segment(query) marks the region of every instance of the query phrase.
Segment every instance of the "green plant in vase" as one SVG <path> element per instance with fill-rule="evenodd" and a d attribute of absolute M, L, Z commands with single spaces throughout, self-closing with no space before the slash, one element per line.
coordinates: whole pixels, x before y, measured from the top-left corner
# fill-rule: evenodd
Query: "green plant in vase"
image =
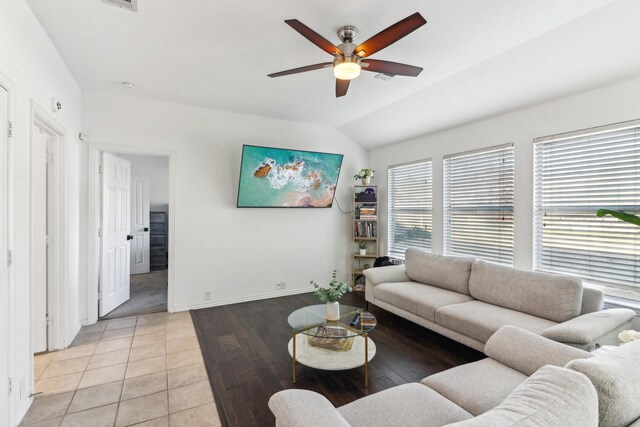
<path fill-rule="evenodd" d="M 368 243 L 365 241 L 361 241 L 358 243 L 359 251 L 360 255 L 366 255 L 366 252 L 368 247 Z"/>
<path fill-rule="evenodd" d="M 332 279 L 327 287 L 323 287 L 314 281 L 309 282 L 316 288 L 314 296 L 327 305 L 327 320 L 334 321 L 340 319 L 339 300 L 345 294 L 352 291 L 352 287 L 348 284 L 337 281 L 337 275 L 336 270 L 333 270 Z"/>
<path fill-rule="evenodd" d="M 371 169 L 367 168 L 363 168 L 360 172 L 353 176 L 355 180 L 360 180 L 362 181 L 362 185 L 369 185 L 370 181 L 370 179 L 374 177 L 374 175 L 375 171 Z"/>

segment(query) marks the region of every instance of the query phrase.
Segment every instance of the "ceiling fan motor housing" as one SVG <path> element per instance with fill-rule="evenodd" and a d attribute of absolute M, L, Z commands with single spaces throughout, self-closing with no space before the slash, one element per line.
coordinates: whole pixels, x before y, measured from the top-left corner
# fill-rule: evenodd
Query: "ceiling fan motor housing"
<path fill-rule="evenodd" d="M 358 31 L 357 27 L 350 25 L 345 25 L 347 26 L 343 26 L 338 29 L 337 34 L 340 40 L 344 43 L 352 43 L 355 38 L 358 32 Z"/>

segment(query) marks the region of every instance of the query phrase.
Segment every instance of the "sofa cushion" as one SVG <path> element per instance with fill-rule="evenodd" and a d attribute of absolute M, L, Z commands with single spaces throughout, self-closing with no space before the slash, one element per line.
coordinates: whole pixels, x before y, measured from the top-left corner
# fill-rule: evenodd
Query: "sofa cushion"
<path fill-rule="evenodd" d="M 339 413 L 353 426 L 382 427 L 392 426 L 417 427 L 436 427 L 471 418 L 471 414 L 445 398 L 433 390 L 421 384 L 415 383 L 408 383 L 375 393 L 338 408 Z"/>
<path fill-rule="evenodd" d="M 493 359 L 528 376 L 532 375 L 536 371 L 545 365 L 551 365 L 563 367 L 571 360 L 589 358 L 594 355 L 586 351 L 548 339 L 525 330 L 509 325 L 501 328 L 488 340 L 484 348 L 484 353 Z"/>
<path fill-rule="evenodd" d="M 603 309 L 604 301 L 604 295 L 603 291 L 599 289 L 586 286 L 583 285 L 583 294 L 581 308 L 581 314 L 585 314 L 599 311 Z"/>
<path fill-rule="evenodd" d="M 575 360 L 568 363 L 567 368 L 584 374 L 591 380 L 597 391 L 599 398 L 599 408 L 600 426 L 608 427 L 626 426 L 634 422 L 640 415 L 640 341 L 628 343 L 605 353 L 585 360 Z"/>
<path fill-rule="evenodd" d="M 413 280 L 419 282 L 456 292 L 469 295 L 469 278 L 474 258 L 453 257 L 436 255 L 414 248 L 408 248 L 405 252 L 405 267 L 407 276 Z"/>
<path fill-rule="evenodd" d="M 612 331 L 631 320 L 636 316 L 635 312 L 629 309 L 617 308 L 619 309 L 609 309 L 590 313 L 557 325 L 543 332 L 544 337 L 560 342 L 573 344 L 586 345 L 593 343 L 599 338 Z"/>
<path fill-rule="evenodd" d="M 383 283 L 374 287 L 374 297 L 377 299 L 421 317 L 435 323 L 435 313 L 437 309 L 445 305 L 459 303 L 474 300 L 469 296 L 436 287 L 416 282 L 397 282 L 393 283 Z"/>
<path fill-rule="evenodd" d="M 568 427 L 598 427 L 598 397 L 593 386 L 585 376 L 569 370 L 553 366 L 545 366 L 535 373 L 519 386 L 497 407 L 475 418 L 449 425 L 449 427 L 509 427 L 513 426 L 524 427 L 557 426 Z"/>
<path fill-rule="evenodd" d="M 424 378 L 421 383 L 428 386 L 475 416 L 479 415 L 497 406 L 525 380 L 527 376 L 492 359 L 488 358 L 479 361 L 462 365 Z"/>
<path fill-rule="evenodd" d="M 519 270 L 482 261 L 476 261 L 472 267 L 469 283 L 470 294 L 476 299 L 557 322 L 564 322 L 580 315 L 582 307 L 582 284 L 580 280 L 571 277 Z"/>
<path fill-rule="evenodd" d="M 298 389 L 281 390 L 275 394 L 268 400 L 268 405 L 275 416 L 279 427 L 298 427 L 307 426 L 311 421 L 315 427 L 350 427 L 347 422 L 326 398 L 322 395 L 313 391 Z"/>
<path fill-rule="evenodd" d="M 440 308 L 436 311 L 436 324 L 476 339 L 485 342 L 499 329 L 506 325 L 513 325 L 537 334 L 541 334 L 546 329 L 556 324 L 555 322 L 528 314 L 479 301 L 470 301 L 465 303 L 448 305 Z"/>

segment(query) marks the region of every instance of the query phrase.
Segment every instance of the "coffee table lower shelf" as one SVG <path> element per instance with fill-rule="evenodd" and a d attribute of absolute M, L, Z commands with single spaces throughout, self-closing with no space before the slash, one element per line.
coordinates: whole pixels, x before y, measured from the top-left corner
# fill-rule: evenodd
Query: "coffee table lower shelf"
<path fill-rule="evenodd" d="M 368 387 L 368 363 L 372 360 L 376 353 L 376 347 L 374 342 L 366 335 L 358 336 L 354 337 L 353 347 L 347 351 L 335 351 L 314 346 L 308 343 L 307 335 L 301 333 L 297 333 L 289 340 L 288 347 L 288 351 L 292 358 L 293 368 L 293 383 L 296 383 L 296 362 L 315 369 L 332 370 L 345 370 L 365 366 L 365 387 Z M 296 340 L 294 348 L 294 339 Z M 365 346 L 365 338 L 367 341 Z"/>

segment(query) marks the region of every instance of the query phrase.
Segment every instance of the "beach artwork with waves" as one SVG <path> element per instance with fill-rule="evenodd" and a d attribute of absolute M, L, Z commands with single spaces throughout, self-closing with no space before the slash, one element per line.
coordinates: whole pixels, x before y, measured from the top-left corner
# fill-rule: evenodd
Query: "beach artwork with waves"
<path fill-rule="evenodd" d="M 334 197 L 343 158 L 342 154 L 335 154 L 244 145 L 243 149 L 237 207 L 331 207 Z"/>

